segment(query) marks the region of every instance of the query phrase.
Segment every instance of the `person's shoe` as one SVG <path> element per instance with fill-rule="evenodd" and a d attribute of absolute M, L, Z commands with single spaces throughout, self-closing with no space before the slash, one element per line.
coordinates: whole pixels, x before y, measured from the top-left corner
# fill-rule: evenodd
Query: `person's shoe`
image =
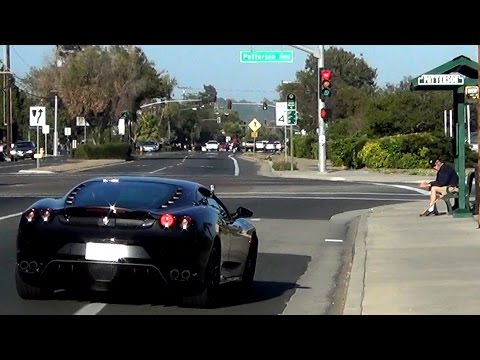
<path fill-rule="evenodd" d="M 436 208 L 432 211 L 429 211 L 428 209 L 423 212 L 418 216 L 423 217 L 432 215 L 436 216 L 440 214 L 439 213 L 437 209 Z"/>

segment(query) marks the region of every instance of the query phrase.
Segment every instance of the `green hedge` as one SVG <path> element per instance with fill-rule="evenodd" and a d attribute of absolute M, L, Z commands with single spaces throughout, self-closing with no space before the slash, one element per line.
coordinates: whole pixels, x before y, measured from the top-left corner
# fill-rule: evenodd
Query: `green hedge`
<path fill-rule="evenodd" d="M 344 166 L 348 168 L 360 168 L 364 167 L 364 164 L 359 157 L 358 154 L 362 149 L 368 140 L 366 137 L 345 137 L 340 139 L 332 141 L 327 141 L 327 156 L 330 160 L 333 166 Z"/>
<path fill-rule="evenodd" d="M 72 158 L 79 159 L 125 159 L 127 155 L 127 152 L 131 144 L 125 143 L 107 143 L 109 144 L 96 145 L 92 145 L 88 144 L 82 145 L 77 146 L 77 148 L 73 150 Z"/>
<path fill-rule="evenodd" d="M 436 134 L 432 133 L 419 133 L 415 134 L 399 135 L 385 137 L 374 139 L 369 139 L 365 137 L 345 137 L 327 142 L 327 155 L 334 166 L 344 166 L 350 168 L 360 168 L 364 167 L 373 168 L 395 168 L 402 169 L 427 168 L 429 159 L 433 157 L 438 157 L 443 159 L 448 162 L 453 162 L 453 152 L 452 139 L 441 133 Z M 477 154 L 465 146 L 466 162 L 467 168 L 476 161 Z"/>
<path fill-rule="evenodd" d="M 312 151 L 314 145 L 316 145 L 317 141 L 316 137 L 310 134 L 306 136 L 300 136 L 294 137 L 293 141 L 294 151 L 294 156 L 301 158 L 313 159 L 318 158 Z"/>
<path fill-rule="evenodd" d="M 399 135 L 385 137 L 368 141 L 359 153 L 358 157 L 363 164 L 369 168 L 396 168 L 401 169 L 424 168 L 429 168 L 428 160 L 433 157 L 438 157 L 448 162 L 453 162 L 453 153 L 452 140 L 443 134 L 423 133 Z M 465 152 L 467 160 L 467 167 L 473 152 L 465 145 Z"/>

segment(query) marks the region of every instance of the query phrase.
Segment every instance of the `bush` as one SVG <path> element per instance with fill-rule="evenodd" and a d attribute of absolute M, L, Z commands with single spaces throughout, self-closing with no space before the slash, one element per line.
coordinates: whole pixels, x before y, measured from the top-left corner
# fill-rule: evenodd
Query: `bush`
<path fill-rule="evenodd" d="M 453 147 L 452 140 L 443 134 L 425 133 L 415 133 L 417 134 L 398 135 L 385 137 L 368 141 L 360 152 L 359 157 L 366 167 L 373 168 L 397 168 L 401 169 L 424 168 L 428 168 L 428 161 L 430 158 L 437 157 L 447 162 L 453 162 Z M 467 145 L 465 154 L 467 161 L 471 159 L 470 150 Z"/>
<path fill-rule="evenodd" d="M 279 171 L 291 170 L 291 162 L 279 161 L 277 162 L 273 162 L 272 167 L 274 170 Z M 293 168 L 294 170 L 298 170 L 296 161 L 293 164 Z"/>
<path fill-rule="evenodd" d="M 88 156 L 85 147 L 85 145 L 78 145 L 77 148 L 73 149 L 72 150 L 72 157 L 76 159 L 88 159 Z"/>
<path fill-rule="evenodd" d="M 72 155 L 76 159 L 126 159 L 128 151 L 131 145 L 127 143 L 106 143 L 108 144 L 97 145 L 93 145 L 87 144 L 79 145 L 75 150 Z"/>
<path fill-rule="evenodd" d="M 293 141 L 294 151 L 294 156 L 300 158 L 314 159 L 312 152 L 312 148 L 315 143 L 316 145 L 316 139 L 314 135 L 310 134 L 309 135 L 297 137 L 294 137 Z"/>
<path fill-rule="evenodd" d="M 358 155 L 364 146 L 367 142 L 367 138 L 363 137 L 346 137 L 335 140 L 327 142 L 327 153 L 328 157 L 334 166 L 344 166 L 348 168 L 360 168 L 364 167 L 364 163 L 359 157 Z"/>

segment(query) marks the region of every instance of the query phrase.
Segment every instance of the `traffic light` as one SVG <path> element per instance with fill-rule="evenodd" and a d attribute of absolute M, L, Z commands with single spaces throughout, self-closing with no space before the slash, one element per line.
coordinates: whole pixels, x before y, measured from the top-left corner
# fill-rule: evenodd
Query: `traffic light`
<path fill-rule="evenodd" d="M 232 109 L 232 100 L 228 99 L 227 102 L 227 109 Z"/>
<path fill-rule="evenodd" d="M 268 108 L 268 106 L 267 102 L 263 102 L 263 110 L 267 110 Z"/>
<path fill-rule="evenodd" d="M 332 74 L 330 70 L 322 69 L 321 69 L 319 74 L 320 78 L 320 87 L 319 92 L 321 100 L 331 96 L 332 92 L 331 87 L 331 82 Z"/>
<path fill-rule="evenodd" d="M 322 108 L 320 111 L 320 117 L 325 121 L 326 121 L 331 118 L 331 109 Z"/>

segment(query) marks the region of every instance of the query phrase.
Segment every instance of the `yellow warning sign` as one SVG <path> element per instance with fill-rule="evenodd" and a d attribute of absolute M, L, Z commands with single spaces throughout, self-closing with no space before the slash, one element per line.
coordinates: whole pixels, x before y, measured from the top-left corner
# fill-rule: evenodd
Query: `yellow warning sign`
<path fill-rule="evenodd" d="M 254 118 L 248 125 L 252 131 L 257 132 L 261 127 L 262 126 L 256 118 Z"/>

